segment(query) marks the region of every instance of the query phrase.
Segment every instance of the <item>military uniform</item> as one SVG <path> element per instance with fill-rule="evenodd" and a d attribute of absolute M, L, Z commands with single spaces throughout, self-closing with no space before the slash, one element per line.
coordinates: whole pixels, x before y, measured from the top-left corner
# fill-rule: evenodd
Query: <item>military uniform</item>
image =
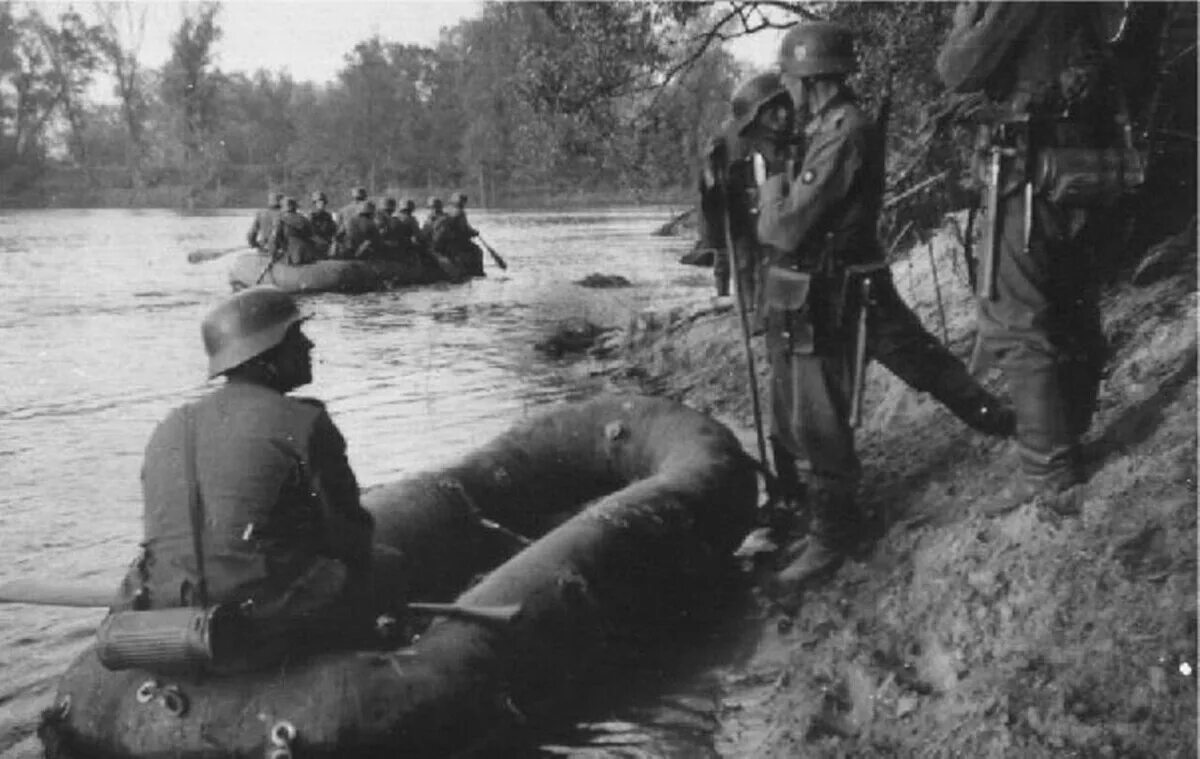
<path fill-rule="evenodd" d="M 326 247 L 334 239 L 337 229 L 337 223 L 331 213 L 323 208 L 312 210 L 309 215 L 309 220 L 311 224 L 313 234 L 319 241 L 318 245 L 323 243 Z"/>
<path fill-rule="evenodd" d="M 705 158 L 705 171 L 700 183 L 700 248 L 714 250 L 714 281 L 718 296 L 728 295 L 732 271 L 732 262 L 728 253 L 725 226 L 727 218 L 739 268 L 739 282 L 746 297 L 746 305 L 753 308 L 755 293 L 755 272 L 760 256 L 759 247 L 755 233 L 757 194 L 750 145 L 736 134 L 732 124 L 727 122 L 712 142 Z M 719 187 L 711 168 L 714 160 L 722 163 L 725 188 Z"/>
<path fill-rule="evenodd" d="M 266 208 L 257 212 L 247 234 L 247 242 L 250 247 L 265 251 L 274 251 L 274 237 L 282 211 L 278 202 L 274 202 Z"/>
<path fill-rule="evenodd" d="M 482 261 L 482 252 L 473 242 L 473 238 L 479 234 L 468 222 L 465 211 L 457 206 L 451 205 L 448 211 L 433 224 L 431 242 L 432 250 L 445 256 L 462 268 L 464 272 L 472 276 L 479 276 L 483 274 Z"/>
<path fill-rule="evenodd" d="M 319 258 L 311 223 L 305 216 L 294 210 L 290 210 L 283 213 L 278 220 L 274 237 L 274 245 L 284 256 L 288 264 L 301 265 L 311 263 Z"/>
<path fill-rule="evenodd" d="M 399 255 L 400 260 L 409 260 L 418 256 L 421 246 L 421 230 L 420 225 L 410 210 L 402 208 L 397 213 L 395 218 L 398 226 L 398 234 L 401 244 Z"/>
<path fill-rule="evenodd" d="M 210 604 L 253 602 L 257 608 L 293 602 L 306 610 L 337 602 L 352 584 L 360 584 L 370 567 L 373 518 L 360 504 L 356 479 L 346 459 L 344 439 L 319 401 L 293 398 L 257 384 L 233 381 L 192 404 L 196 487 L 204 515 L 202 539 L 207 599 Z M 147 447 L 142 473 L 144 501 L 144 557 L 131 568 L 116 607 L 159 608 L 193 605 L 200 577 L 195 560 L 183 439 L 187 433 L 183 408 L 177 408 L 156 428 Z"/>
<path fill-rule="evenodd" d="M 368 204 L 361 204 L 358 212 L 344 223 L 339 231 L 343 258 L 364 258 L 379 254 L 382 249 L 379 230 L 374 218 L 375 214 L 373 208 Z"/>
<path fill-rule="evenodd" d="M 1107 348 L 1100 321 L 1094 261 L 1093 212 L 1086 207 L 1071 207 L 1026 189 L 1030 168 L 1048 148 L 1102 148 L 1119 144 L 1112 107 L 1103 96 L 1101 54 L 1095 28 L 1099 3 L 962 3 L 956 11 L 955 24 L 937 62 L 937 71 L 949 89 L 958 92 L 982 92 L 990 102 L 980 113 L 976 177 L 986 178 L 991 145 L 1003 134 L 1010 134 L 1015 155 L 1000 161 L 999 202 L 994 223 L 998 261 L 994 300 L 986 295 L 979 300 L 979 333 L 984 357 L 998 361 L 1006 376 L 1015 405 L 1017 446 L 1024 476 L 1010 497 L 998 501 L 997 511 L 1014 507 L 1038 494 L 1057 495 L 1082 479 L 1079 457 L 1079 437 L 1086 431 L 1094 411 Z"/>

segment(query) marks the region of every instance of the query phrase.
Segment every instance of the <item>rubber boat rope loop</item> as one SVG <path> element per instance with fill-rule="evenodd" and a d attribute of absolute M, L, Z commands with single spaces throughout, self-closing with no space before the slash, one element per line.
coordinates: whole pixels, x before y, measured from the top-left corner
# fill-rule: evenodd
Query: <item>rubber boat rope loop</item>
<path fill-rule="evenodd" d="M 138 688 L 135 694 L 137 702 L 144 705 L 152 703 L 157 703 L 170 715 L 178 718 L 183 716 L 188 708 L 188 701 L 185 695 L 174 685 L 162 686 L 155 680 L 146 680 Z"/>
<path fill-rule="evenodd" d="M 298 732 L 293 723 L 287 720 L 280 720 L 273 725 L 268 733 L 270 746 L 265 755 L 267 759 L 291 759 L 293 755 L 291 747 L 297 736 Z"/>

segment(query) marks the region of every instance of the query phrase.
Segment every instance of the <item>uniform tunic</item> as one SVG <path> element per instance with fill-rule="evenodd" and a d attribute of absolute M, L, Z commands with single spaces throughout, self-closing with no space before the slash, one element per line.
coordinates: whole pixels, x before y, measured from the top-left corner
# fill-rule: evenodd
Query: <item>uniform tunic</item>
<path fill-rule="evenodd" d="M 319 401 L 292 398 L 265 387 L 241 381 L 233 381 L 192 404 L 194 426 L 195 484 L 203 515 L 202 546 L 209 604 L 252 602 L 258 607 L 294 603 L 308 609 L 338 602 L 347 585 L 359 584 L 370 566 L 373 518 L 360 504 L 356 480 L 345 456 L 345 441 Z M 198 581 L 184 452 L 185 425 L 183 408 L 176 408 L 157 426 L 147 446 L 142 473 L 144 504 L 144 558 L 130 570 L 116 607 L 129 607 L 138 588 L 146 589 L 149 609 L 194 605 Z"/>
<path fill-rule="evenodd" d="M 1095 243 L 1094 220 L 1087 209 L 1058 207 L 1035 194 L 1026 251 L 1024 172 L 1016 160 L 1005 160 L 1002 165 L 996 300 L 979 300 L 979 331 L 985 356 L 998 360 L 1007 377 L 1017 414 L 1017 442 L 1024 473 L 1032 479 L 1065 486 L 1077 478 L 1078 437 L 1086 430 L 1095 408 L 1107 345 L 1100 324 L 1097 286 L 1092 277 Z M 1094 96 L 1072 102 L 1072 93 L 1063 89 L 1063 81 L 1081 82 L 1098 75 L 1085 64 L 1099 60 L 1099 51 L 1089 50 L 1089 25 L 1097 3 L 961 3 L 956 11 L 955 24 L 937 60 L 938 73 L 951 91 L 985 93 L 996 112 L 1012 117 L 1033 116 L 1035 124 L 1031 133 L 1034 150 L 1057 145 L 1099 147 L 1112 143 L 1111 114 Z M 986 176 L 986 152 L 977 156 L 975 176 Z M 1073 111 L 1074 118 L 1058 118 Z"/>
<path fill-rule="evenodd" d="M 295 211 L 282 213 L 278 221 L 273 241 L 277 249 L 283 252 L 287 263 L 294 265 L 303 265 L 313 262 L 319 257 L 310 221 L 303 215 Z"/>
<path fill-rule="evenodd" d="M 250 247 L 272 252 L 274 244 L 274 235 L 276 231 L 278 220 L 282 212 L 279 206 L 271 206 L 256 213 L 247 235 L 247 242 Z"/>
<path fill-rule="evenodd" d="M 760 190 L 759 238 L 771 248 L 767 253 L 775 266 L 812 275 L 806 308 L 799 312 L 770 304 L 769 269 L 764 271 L 760 303 L 766 314 L 768 351 L 772 367 L 771 394 L 772 436 L 818 478 L 827 478 L 848 489 L 860 473 L 849 419 L 852 391 L 857 300 L 857 281 L 846 281 L 846 266 L 882 264 L 884 258 L 876 238 L 876 223 L 882 200 L 883 155 L 881 138 L 875 125 L 851 98 L 842 96 L 831 101 L 805 128 L 807 148 L 797 171 L 771 176 Z M 883 266 L 872 274 L 873 304 L 868 312 L 867 354 L 917 390 L 927 392 L 973 426 L 981 424 L 984 409 L 997 410 L 999 402 L 972 378 L 964 365 L 931 335 L 897 292 L 889 270 Z"/>

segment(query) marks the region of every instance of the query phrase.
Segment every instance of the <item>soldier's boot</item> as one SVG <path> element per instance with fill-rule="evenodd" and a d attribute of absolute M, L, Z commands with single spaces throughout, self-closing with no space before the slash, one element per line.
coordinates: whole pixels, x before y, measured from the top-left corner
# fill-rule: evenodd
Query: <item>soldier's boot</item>
<path fill-rule="evenodd" d="M 1062 395 L 1056 368 L 1051 365 L 1011 373 L 1009 384 L 1014 400 L 1017 423 L 1016 442 L 1021 470 L 1002 491 L 982 504 L 980 510 L 986 516 L 997 516 L 1011 512 L 1024 505 L 1034 503 L 1063 516 L 1078 514 L 1082 504 L 1082 469 L 1080 465 L 1078 439 L 1074 431 L 1069 408 Z"/>
<path fill-rule="evenodd" d="M 812 514 L 808 537 L 798 555 L 782 570 L 776 574 L 771 589 L 776 600 L 782 605 L 794 608 L 804 590 L 813 587 L 831 576 L 841 565 L 853 546 L 859 524 L 851 483 L 833 483 L 816 481 L 811 484 L 809 492 Z"/>

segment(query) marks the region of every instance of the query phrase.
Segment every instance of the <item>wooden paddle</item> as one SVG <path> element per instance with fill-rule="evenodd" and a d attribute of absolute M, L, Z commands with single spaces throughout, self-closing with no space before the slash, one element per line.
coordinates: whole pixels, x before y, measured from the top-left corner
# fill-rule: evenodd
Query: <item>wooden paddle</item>
<path fill-rule="evenodd" d="M 507 270 L 507 265 L 505 261 L 481 236 L 477 236 L 478 241 L 482 244 L 498 267 L 503 270 Z"/>
<path fill-rule="evenodd" d="M 199 249 L 189 252 L 187 256 L 188 262 L 193 264 L 213 260 L 229 254 L 247 249 L 245 245 L 240 245 L 235 247 L 226 249 L 217 249 L 211 248 Z"/>
<path fill-rule="evenodd" d="M 0 603 L 57 606 L 85 608 L 105 608 L 111 605 L 116 598 L 116 590 L 61 583 L 49 583 L 24 580 L 15 580 L 0 584 Z M 414 612 L 489 623 L 510 623 L 521 613 L 521 604 L 493 606 L 474 606 L 449 603 L 411 602 L 406 604 L 407 609 Z"/>
<path fill-rule="evenodd" d="M 255 285 L 261 284 L 264 278 L 271 270 L 277 261 L 281 256 L 279 252 L 271 254 L 271 258 L 255 281 Z"/>

